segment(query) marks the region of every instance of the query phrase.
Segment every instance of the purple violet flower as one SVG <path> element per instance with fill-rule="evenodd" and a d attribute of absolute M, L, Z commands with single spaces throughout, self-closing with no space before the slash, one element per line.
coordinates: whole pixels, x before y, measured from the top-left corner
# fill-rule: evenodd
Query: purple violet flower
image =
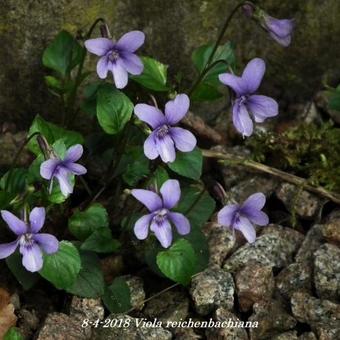
<path fill-rule="evenodd" d="M 22 262 L 23 266 L 30 272 L 37 272 L 43 267 L 43 251 L 48 254 L 52 254 L 58 251 L 59 247 L 59 243 L 55 236 L 45 233 L 39 233 L 39 232 L 43 226 L 45 219 L 45 209 L 41 207 L 36 207 L 31 212 L 29 216 L 29 223 L 26 223 L 18 218 L 10 212 L 5 210 L 1 210 L 1 216 L 11 230 L 18 236 L 16 240 L 10 243 L 4 244 L 0 244 L 0 259 L 3 259 L 13 254 L 19 245 L 19 252 L 23 255 Z"/>
<path fill-rule="evenodd" d="M 271 37 L 281 45 L 285 47 L 287 47 L 290 45 L 293 31 L 294 27 L 294 19 L 277 19 L 270 16 L 266 14 L 264 14 L 262 24 L 263 28 L 269 33 Z"/>
<path fill-rule="evenodd" d="M 242 232 L 242 233 L 249 243 L 253 243 L 256 238 L 256 232 L 253 224 L 264 226 L 268 224 L 269 222 L 268 216 L 260 210 L 264 207 L 266 200 L 264 193 L 256 193 L 248 197 L 248 198 L 242 205 L 238 204 L 227 205 L 219 211 L 218 216 L 218 223 L 226 227 L 232 228 L 232 231 L 236 229 Z"/>
<path fill-rule="evenodd" d="M 145 37 L 144 33 L 140 31 L 132 31 L 123 35 L 117 42 L 113 42 L 111 39 L 105 38 L 99 38 L 87 40 L 85 42 L 85 46 L 88 51 L 100 57 L 100 58 L 97 64 L 97 74 L 102 79 L 106 79 L 108 71 L 111 71 L 113 75 L 115 86 L 120 89 L 125 87 L 128 82 L 128 73 L 134 75 L 138 75 L 142 73 L 144 67 L 142 62 L 138 56 L 134 52 L 144 43 Z"/>
<path fill-rule="evenodd" d="M 233 113 L 233 123 L 236 129 L 244 136 L 250 136 L 253 132 L 253 122 L 249 115 L 250 112 L 253 116 L 256 123 L 262 123 L 267 118 L 276 116 L 278 113 L 278 103 L 273 99 L 266 96 L 254 94 L 259 87 L 265 72 L 265 62 L 259 58 L 255 58 L 250 61 L 245 68 L 241 77 L 228 73 L 220 74 L 219 79 L 222 83 L 232 88 L 236 95 L 233 105 L 232 111 Z"/>
<path fill-rule="evenodd" d="M 188 130 L 178 127 L 172 126 L 176 124 L 185 116 L 189 109 L 190 103 L 189 97 L 185 94 L 178 94 L 175 99 L 167 102 L 165 106 L 165 115 L 156 107 L 145 104 L 137 104 L 134 109 L 134 112 L 140 120 L 144 121 L 152 127 L 153 131 L 145 141 L 144 146 L 144 153 L 146 157 L 152 160 L 160 156 L 163 162 L 173 162 L 176 157 L 175 146 L 179 151 L 186 152 L 191 152 L 195 147 L 197 142 L 195 136 Z"/>
<path fill-rule="evenodd" d="M 63 160 L 56 157 L 51 158 L 45 161 L 41 165 L 40 170 L 40 174 L 43 178 L 51 181 L 50 190 L 51 192 L 54 176 L 58 180 L 62 194 L 66 196 L 73 192 L 73 187 L 71 183 L 69 178 L 71 174 L 78 175 L 84 175 L 87 171 L 85 167 L 74 162 L 79 160 L 83 153 L 83 148 L 81 144 L 76 144 L 68 149 Z"/>
<path fill-rule="evenodd" d="M 143 216 L 135 222 L 134 231 L 136 237 L 140 240 L 146 239 L 148 235 L 149 225 L 151 231 L 153 231 L 156 237 L 164 248 L 168 248 L 172 242 L 172 230 L 171 223 L 176 226 L 177 232 L 181 235 L 187 235 L 190 231 L 190 224 L 187 218 L 182 213 L 172 212 L 169 210 L 176 206 L 180 198 L 181 192 L 178 180 L 167 180 L 160 189 L 161 197 L 159 195 L 152 191 L 140 189 L 136 189 L 132 190 L 132 195 L 144 205 L 151 212 L 148 214 Z"/>

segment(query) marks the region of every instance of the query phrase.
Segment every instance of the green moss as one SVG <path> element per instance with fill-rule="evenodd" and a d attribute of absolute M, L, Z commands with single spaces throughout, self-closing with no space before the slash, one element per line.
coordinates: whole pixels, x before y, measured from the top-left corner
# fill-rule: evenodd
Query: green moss
<path fill-rule="evenodd" d="M 314 186 L 322 186 L 329 190 L 340 191 L 340 129 L 333 127 L 331 123 L 325 123 L 320 126 L 313 124 L 301 124 L 280 134 L 268 133 L 262 133 L 251 138 L 247 143 L 248 147 L 252 150 L 253 159 L 286 171 L 291 172 L 297 175 L 308 179 Z"/>

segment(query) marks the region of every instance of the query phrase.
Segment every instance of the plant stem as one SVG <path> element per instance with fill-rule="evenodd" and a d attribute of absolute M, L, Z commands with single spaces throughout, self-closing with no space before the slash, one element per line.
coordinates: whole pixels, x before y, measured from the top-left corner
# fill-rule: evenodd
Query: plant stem
<path fill-rule="evenodd" d="M 237 5 L 232 11 L 227 18 L 222 28 L 217 37 L 215 44 L 211 53 L 203 69 L 198 78 L 192 87 L 189 92 L 189 97 L 202 80 L 209 69 L 211 69 L 210 64 L 213 59 L 213 58 L 224 35 L 232 19 L 236 13 L 239 9 L 240 8 L 245 5 L 249 5 L 253 7 L 255 6 L 252 2 L 248 1 L 243 1 Z"/>
<path fill-rule="evenodd" d="M 212 60 L 221 41 L 232 19 L 238 10 L 240 8 L 245 5 L 255 6 L 254 5 L 252 2 L 248 1 L 243 1 L 237 5 L 229 15 L 226 20 L 217 38 L 216 42 L 212 51 L 207 62 L 206 66 L 209 65 Z"/>
<path fill-rule="evenodd" d="M 336 193 L 328 191 L 322 187 L 317 187 L 310 185 L 306 179 L 297 176 L 269 166 L 231 154 L 219 152 L 208 150 L 202 150 L 203 156 L 209 158 L 216 158 L 227 162 L 232 165 L 239 165 L 244 166 L 251 169 L 265 173 L 295 185 L 303 188 L 303 189 L 318 195 L 331 201 L 337 204 L 340 204 L 340 195 Z"/>
<path fill-rule="evenodd" d="M 200 74 L 199 76 L 191 88 L 188 92 L 188 96 L 190 97 L 193 92 L 197 87 L 203 79 L 208 72 L 219 63 L 223 63 L 229 66 L 229 64 L 224 60 L 218 60 L 211 64 L 212 65 L 207 66 L 207 63 L 203 70 Z"/>

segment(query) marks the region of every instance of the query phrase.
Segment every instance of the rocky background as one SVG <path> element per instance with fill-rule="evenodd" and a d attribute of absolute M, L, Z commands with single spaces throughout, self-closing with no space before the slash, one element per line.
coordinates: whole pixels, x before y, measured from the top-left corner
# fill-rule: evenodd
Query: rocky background
<path fill-rule="evenodd" d="M 171 286 L 171 282 L 156 276 L 143 268 L 126 277 L 130 289 L 132 309 L 128 314 L 108 314 L 99 299 L 87 299 L 55 292 L 51 293 L 39 286 L 30 290 L 29 294 L 13 294 L 10 300 L 17 316 L 17 326 L 28 339 L 50 340 L 55 339 L 76 340 L 91 339 L 102 340 L 131 339 L 184 340 L 201 339 L 216 340 L 336 340 L 340 338 L 340 209 L 332 209 L 331 213 L 320 219 L 322 210 L 329 210 L 329 205 L 317 197 L 286 183 L 280 183 L 265 176 L 243 173 L 226 167 L 221 169 L 224 173 L 226 182 L 233 177 L 237 184 L 230 184 L 230 196 L 239 201 L 248 196 L 246 188 L 252 192 L 262 190 L 267 196 L 266 211 L 275 223 L 257 229 L 257 239 L 254 245 L 247 244 L 240 234 L 233 235 L 229 230 L 223 229 L 212 220 L 203 227 L 209 242 L 210 259 L 208 268 L 195 276 L 187 289 L 178 285 L 160 294 L 153 295 L 162 289 Z M 257 321 L 259 326 L 255 328 L 192 328 L 134 327 L 136 317 L 152 321 L 156 318 L 162 322 L 187 320 L 200 321 L 212 319 L 221 322 L 231 320 L 235 322 Z M 112 255 L 101 260 L 105 278 L 109 280 L 127 271 L 121 255 Z M 114 319 L 130 320 L 131 327 L 81 327 L 85 318 L 92 321 Z M 290 210 L 292 197 L 299 191 L 299 196 L 296 213 L 301 224 L 296 228 L 291 228 L 291 222 L 283 217 L 285 211 Z M 281 215 L 276 218 L 273 203 L 280 208 Z M 12 292 L 18 284 L 13 281 L 10 285 Z"/>
<path fill-rule="evenodd" d="M 194 48 L 214 40 L 223 21 L 238 1 L 234 0 L 172 0 L 26 0 L 2 0 L 0 8 L 0 43 L 2 47 L 0 55 L 0 122 L 11 121 L 25 128 L 29 125 L 34 115 L 38 113 L 52 118 L 58 115 L 58 106 L 53 97 L 47 93 L 43 80 L 44 71 L 41 61 L 42 52 L 52 38 L 63 28 L 75 34 L 78 30 L 86 31 L 97 17 L 104 17 L 111 26 L 113 35 L 117 37 L 129 30 L 140 29 L 146 33 L 147 39 L 142 52 L 170 65 L 170 73 L 173 77 L 178 71 L 188 80 L 193 79 L 193 69 L 190 57 Z M 231 26 L 225 39 L 230 39 L 236 43 L 240 66 L 254 56 L 263 57 L 267 61 L 268 69 L 265 84 L 273 97 L 281 98 L 281 108 L 284 108 L 287 101 L 301 102 L 312 97 L 322 85 L 322 79 L 327 83 L 337 82 L 340 77 L 340 2 L 336 0 L 281 0 L 264 0 L 259 2 L 272 15 L 279 18 L 296 18 L 296 30 L 292 45 L 287 50 L 274 43 L 254 23 L 249 21 L 240 13 Z"/>

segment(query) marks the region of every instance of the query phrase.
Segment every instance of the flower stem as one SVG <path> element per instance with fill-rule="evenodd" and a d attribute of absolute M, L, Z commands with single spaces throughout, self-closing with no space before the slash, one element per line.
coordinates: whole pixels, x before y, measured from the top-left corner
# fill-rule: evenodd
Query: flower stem
<path fill-rule="evenodd" d="M 248 1 L 243 1 L 237 5 L 229 15 L 226 20 L 217 38 L 216 42 L 212 51 L 206 64 L 206 66 L 208 66 L 212 60 L 221 41 L 232 19 L 238 10 L 245 5 L 249 5 L 254 7 L 254 5 L 252 2 Z"/>
<path fill-rule="evenodd" d="M 191 96 L 193 92 L 201 82 L 204 78 L 207 73 L 214 67 L 218 64 L 220 63 L 224 63 L 228 66 L 230 65 L 224 60 L 218 60 L 208 66 L 206 65 L 193 85 L 189 91 L 188 94 L 189 98 Z"/>
<path fill-rule="evenodd" d="M 239 165 L 244 166 L 251 169 L 265 173 L 295 185 L 303 189 L 318 195 L 331 201 L 337 204 L 340 204 L 340 195 L 336 193 L 328 191 L 322 187 L 317 187 L 310 185 L 306 179 L 297 176 L 269 166 L 250 160 L 245 159 L 239 156 L 237 156 L 223 152 L 217 152 L 209 150 L 202 150 L 203 157 L 212 158 L 216 158 L 231 165 Z"/>
<path fill-rule="evenodd" d="M 227 18 L 222 28 L 217 37 L 215 44 L 211 53 L 201 73 L 189 92 L 189 97 L 193 92 L 194 90 L 199 84 L 203 79 L 205 75 L 211 67 L 214 64 L 210 65 L 210 64 L 214 57 L 220 43 L 232 19 L 239 9 L 240 8 L 245 5 L 249 5 L 253 7 L 255 6 L 252 2 L 248 1 L 243 1 L 237 5 L 232 11 Z"/>

